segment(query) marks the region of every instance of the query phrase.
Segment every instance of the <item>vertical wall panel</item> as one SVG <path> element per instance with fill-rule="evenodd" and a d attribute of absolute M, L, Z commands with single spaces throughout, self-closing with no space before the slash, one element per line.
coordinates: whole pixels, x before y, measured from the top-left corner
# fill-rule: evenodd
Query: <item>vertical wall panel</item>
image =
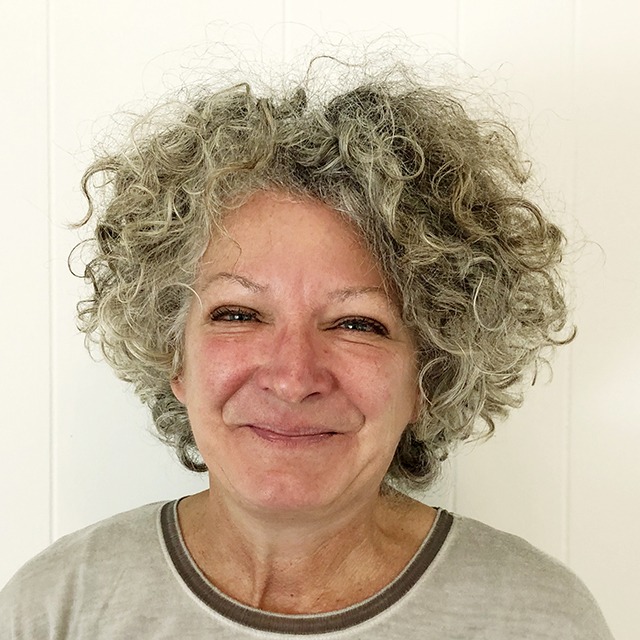
<path fill-rule="evenodd" d="M 17 10 L 16 5 L 7 2 L 0 4 L 0 54 L 2 59 L 0 117 L 2 124 L 2 143 L 0 147 L 0 179 L 2 186 L 2 249 L 0 253 L 1 288 L 0 349 L 2 368 L 0 442 L 0 587 L 26 559 L 49 544 L 49 404 L 50 400 L 49 365 L 49 236 L 47 158 L 47 2 L 42 0 L 28 2 L 23 10 Z"/>
<path fill-rule="evenodd" d="M 75 329 L 74 309 L 81 287 L 67 272 L 66 257 L 77 238 L 63 226 L 84 214 L 85 205 L 79 193 L 78 182 L 91 154 L 87 151 L 95 134 L 110 126 L 110 114 L 126 106 L 152 100 L 183 81 L 206 80 L 210 64 L 216 69 L 233 64 L 233 55 L 212 44 L 214 39 L 227 39 L 241 54 L 243 45 L 254 47 L 247 53 L 268 55 L 270 46 L 278 59 L 281 55 L 282 39 L 278 27 L 270 29 L 271 21 L 280 14 L 280 2 L 250 3 L 250 16 L 242 3 L 225 4 L 194 0 L 177 3 L 137 2 L 118 0 L 113 2 L 57 0 L 52 15 L 53 69 L 54 182 L 55 186 L 54 214 L 57 225 L 55 240 L 55 288 L 53 294 L 56 306 L 54 370 L 55 516 L 55 537 L 122 510 L 150 502 L 202 489 L 205 479 L 182 470 L 148 432 L 151 420 L 127 387 L 117 381 L 106 365 L 92 362 L 83 349 L 82 338 Z"/>
<path fill-rule="evenodd" d="M 637 245 L 640 234 L 640 207 L 637 194 L 640 177 L 640 51 L 637 34 L 640 23 L 640 4 L 631 2 L 607 4 L 592 0 L 580 2 L 577 16 L 576 83 L 577 162 L 576 207 L 590 244 L 581 263 L 578 308 L 581 337 L 576 344 L 572 407 L 574 426 L 572 435 L 571 538 L 571 562 L 592 586 L 609 617 L 616 639 L 627 640 L 639 637 L 637 604 L 640 599 L 640 562 L 637 550 L 640 537 L 640 510 L 638 464 L 640 457 L 640 322 L 640 252 Z"/>
<path fill-rule="evenodd" d="M 533 193 L 544 209 L 566 226 L 568 220 L 564 209 L 571 192 L 572 165 L 571 91 L 573 14 L 571 1 L 547 0 L 535 3 L 494 1 L 475 2 L 463 0 L 460 4 L 459 53 L 491 84 L 490 91 L 515 124 L 526 154 L 532 157 L 535 169 L 534 179 L 543 183 L 544 195 Z M 544 369 L 535 388 L 527 393 L 524 407 L 514 412 L 506 424 L 498 424 L 495 439 L 468 453 L 464 449 L 458 460 L 457 506 L 460 511 L 520 535 L 557 557 L 566 558 L 567 445 L 569 353 L 564 351 L 555 360 L 553 382 L 547 385 Z"/>

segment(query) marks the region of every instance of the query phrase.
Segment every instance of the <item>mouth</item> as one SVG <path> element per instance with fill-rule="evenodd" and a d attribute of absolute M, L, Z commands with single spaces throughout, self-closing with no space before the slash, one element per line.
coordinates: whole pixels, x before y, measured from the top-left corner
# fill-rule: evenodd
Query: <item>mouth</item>
<path fill-rule="evenodd" d="M 261 427 L 254 425 L 247 425 L 247 427 L 256 437 L 269 442 L 293 445 L 299 445 L 319 443 L 339 434 L 334 431 L 325 431 L 314 429 L 310 430 L 300 429 L 288 431 L 282 431 L 268 427 Z"/>

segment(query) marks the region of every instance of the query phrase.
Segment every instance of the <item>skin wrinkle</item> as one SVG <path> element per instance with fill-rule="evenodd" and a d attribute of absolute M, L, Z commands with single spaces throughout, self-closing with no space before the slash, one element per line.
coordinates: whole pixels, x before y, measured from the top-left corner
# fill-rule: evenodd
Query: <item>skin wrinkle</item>
<path fill-rule="evenodd" d="M 377 518 L 371 519 L 371 513 L 359 524 L 346 527 L 340 519 L 334 524 L 335 529 L 327 530 L 324 520 L 308 523 L 301 529 L 289 526 L 287 522 L 266 522 L 262 514 L 251 517 L 223 507 L 215 519 L 207 519 L 204 505 L 198 517 L 192 514 L 198 506 L 181 501 L 179 507 L 182 531 L 190 553 L 207 578 L 225 594 L 247 605 L 278 613 L 317 613 L 341 609 L 372 596 L 392 581 L 402 570 L 418 549 L 435 518 L 432 510 L 412 509 L 409 517 L 406 507 L 408 499 L 395 494 L 389 501 L 387 506 L 378 510 Z M 219 550 L 215 563 L 211 561 L 209 550 L 212 544 Z M 198 541 L 194 529 L 207 534 Z M 344 520 L 352 520 L 359 515 L 350 512 Z M 379 570 L 371 573 L 372 566 Z M 393 522 L 395 531 L 388 524 Z"/>
<path fill-rule="evenodd" d="M 214 285 L 221 280 L 236 282 L 247 289 L 257 293 L 269 293 L 269 285 L 259 284 L 249 279 L 239 275 L 227 272 L 220 272 L 207 277 L 202 284 L 202 291 L 206 292 L 208 288 Z M 353 287 L 339 290 L 332 293 L 331 298 L 344 301 L 349 298 L 353 298 L 371 293 L 379 294 L 387 300 L 387 295 L 384 287 Z"/>

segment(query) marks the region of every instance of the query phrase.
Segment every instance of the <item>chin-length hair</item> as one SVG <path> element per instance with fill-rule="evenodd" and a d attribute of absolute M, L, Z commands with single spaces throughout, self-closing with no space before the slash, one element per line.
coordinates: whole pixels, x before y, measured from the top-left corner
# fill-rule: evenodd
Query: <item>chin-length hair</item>
<path fill-rule="evenodd" d="M 80 328 L 97 344 L 119 377 L 133 384 L 138 395 L 150 408 L 157 432 L 189 470 L 207 470 L 196 446 L 185 407 L 173 395 L 170 384 L 182 367 L 186 318 L 200 259 L 226 214 L 260 189 L 321 202 L 350 219 L 376 260 L 415 340 L 422 408 L 418 421 L 407 425 L 387 474 L 387 484 L 418 488 L 432 484 L 452 447 L 464 439 L 494 432 L 495 420 L 520 403 L 523 379 L 539 365 L 548 348 L 566 342 L 573 337 L 558 271 L 565 236 L 526 195 L 527 169 L 512 131 L 498 121 L 472 118 L 452 92 L 417 81 L 410 71 L 398 67 L 366 78 L 354 86 L 335 88 L 335 82 L 313 83 L 308 79 L 288 89 L 263 91 L 259 96 L 248 82 L 220 89 L 203 87 L 139 117 L 123 145 L 97 158 L 85 172 L 82 185 L 90 207 L 82 224 L 92 221 L 95 231 L 83 274 L 93 287 L 90 296 L 78 305 Z"/>

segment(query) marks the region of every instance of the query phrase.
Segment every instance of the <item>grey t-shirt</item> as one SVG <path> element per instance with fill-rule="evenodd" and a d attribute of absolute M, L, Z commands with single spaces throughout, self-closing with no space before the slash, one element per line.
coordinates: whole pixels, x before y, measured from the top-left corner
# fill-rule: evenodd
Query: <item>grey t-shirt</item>
<path fill-rule="evenodd" d="M 5 640 L 199 639 L 264 638 L 283 640 L 297 637 L 351 640 L 433 639 L 444 640 L 519 640 L 523 639 L 608 640 L 612 638 L 599 609 L 585 586 L 565 567 L 517 537 L 495 530 L 481 523 L 440 510 L 435 525 L 408 566 L 391 584 L 370 599 L 341 611 L 312 615 L 279 615 L 250 608 L 226 597 L 207 581 L 189 556 L 177 523 L 177 501 L 149 505 L 109 519 L 63 538 L 25 565 L 0 594 L 0 639 Z"/>

